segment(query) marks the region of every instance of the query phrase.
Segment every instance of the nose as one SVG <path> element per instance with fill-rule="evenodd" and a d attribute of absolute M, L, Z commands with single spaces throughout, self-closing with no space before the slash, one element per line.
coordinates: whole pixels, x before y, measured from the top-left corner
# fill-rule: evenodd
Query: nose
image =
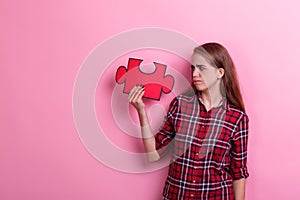
<path fill-rule="evenodd" d="M 201 75 L 198 69 L 196 68 L 192 70 L 192 75 L 193 77 L 197 77 L 201 76 Z"/>

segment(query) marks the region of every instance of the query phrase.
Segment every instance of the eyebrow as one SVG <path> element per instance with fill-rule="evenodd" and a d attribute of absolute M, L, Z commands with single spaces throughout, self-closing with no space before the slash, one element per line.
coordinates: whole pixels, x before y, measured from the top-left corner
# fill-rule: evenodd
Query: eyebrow
<path fill-rule="evenodd" d="M 199 67 L 207 67 L 204 65 L 200 64 L 195 66 L 193 65 L 190 66 Z"/>

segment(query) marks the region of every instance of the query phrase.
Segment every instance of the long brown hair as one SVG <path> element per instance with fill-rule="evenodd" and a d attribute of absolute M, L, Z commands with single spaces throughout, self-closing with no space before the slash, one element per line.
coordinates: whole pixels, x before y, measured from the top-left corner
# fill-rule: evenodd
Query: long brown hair
<path fill-rule="evenodd" d="M 214 66 L 224 69 L 223 84 L 221 84 L 221 91 L 223 96 L 226 96 L 227 99 L 230 103 L 239 108 L 244 112 L 245 112 L 245 108 L 243 100 L 240 89 L 237 75 L 235 66 L 226 48 L 221 45 L 222 44 L 214 43 L 206 43 L 194 49 L 194 53 L 199 53 L 203 56 L 208 57 L 208 61 Z"/>

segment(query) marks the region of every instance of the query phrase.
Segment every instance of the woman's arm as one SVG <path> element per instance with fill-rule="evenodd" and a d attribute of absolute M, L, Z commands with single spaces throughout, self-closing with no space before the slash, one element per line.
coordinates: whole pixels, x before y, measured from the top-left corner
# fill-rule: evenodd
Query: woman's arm
<path fill-rule="evenodd" d="M 245 198 L 245 185 L 246 179 L 249 175 L 247 167 L 247 151 L 249 124 L 249 120 L 248 116 L 246 114 L 242 115 L 240 120 L 238 123 L 236 131 L 232 140 L 232 146 L 230 154 L 231 158 L 231 162 L 230 166 L 231 174 L 233 178 L 233 188 L 234 192 L 235 200 L 244 200 Z"/>
<path fill-rule="evenodd" d="M 245 178 L 240 178 L 242 179 L 234 180 L 233 183 L 233 188 L 235 200 L 244 200 L 245 198 Z"/>
<path fill-rule="evenodd" d="M 144 146 L 147 153 L 147 157 L 149 162 L 153 162 L 158 160 L 161 158 L 160 157 L 155 147 L 155 138 L 154 138 L 147 114 L 146 110 L 145 105 L 142 100 L 142 97 L 145 91 L 143 86 L 135 86 L 130 92 L 128 98 L 129 102 L 134 106 L 138 113 L 140 123 Z"/>

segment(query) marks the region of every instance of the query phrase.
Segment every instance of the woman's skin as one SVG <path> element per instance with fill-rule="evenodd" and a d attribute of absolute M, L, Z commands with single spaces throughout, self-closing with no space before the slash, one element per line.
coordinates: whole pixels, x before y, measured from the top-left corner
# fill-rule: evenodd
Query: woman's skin
<path fill-rule="evenodd" d="M 153 162 L 158 160 L 161 158 L 160 157 L 155 147 L 155 139 L 153 135 L 152 130 L 150 126 L 148 117 L 146 111 L 144 102 L 142 100 L 142 95 L 143 97 L 145 91 L 143 86 L 138 85 L 140 86 L 136 86 L 130 91 L 128 99 L 130 103 L 134 106 L 138 113 L 141 129 L 142 136 L 145 149 L 149 162 Z"/>
<path fill-rule="evenodd" d="M 217 106 L 223 98 L 220 90 L 221 86 L 221 82 L 225 72 L 223 68 L 218 68 L 213 66 L 202 56 L 198 53 L 194 53 L 191 60 L 192 68 L 192 83 L 197 91 L 201 91 L 201 95 L 202 101 L 207 111 L 208 111 L 212 108 Z M 159 155 L 155 147 L 155 139 L 152 130 L 150 126 L 148 117 L 146 112 L 145 105 L 142 99 L 145 91 L 143 85 L 136 85 L 130 92 L 128 97 L 129 103 L 131 103 L 135 108 L 137 110 L 140 122 L 144 146 L 146 151 L 149 162 L 153 162 L 160 159 Z M 244 200 L 245 192 L 245 179 L 244 178 L 233 181 L 233 188 L 234 192 L 235 200 Z"/>

